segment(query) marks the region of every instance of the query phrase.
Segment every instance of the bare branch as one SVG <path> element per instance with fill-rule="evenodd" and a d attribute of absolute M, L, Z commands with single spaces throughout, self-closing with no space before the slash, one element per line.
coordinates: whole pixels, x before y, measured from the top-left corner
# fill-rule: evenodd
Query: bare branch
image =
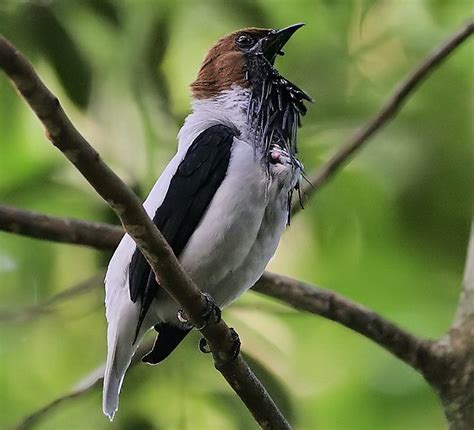
<path fill-rule="evenodd" d="M 252 290 L 268 296 L 276 298 L 300 310 L 304 310 L 332 320 L 357 332 L 372 340 L 411 366 L 419 370 L 423 357 L 429 353 L 429 341 L 418 338 L 386 320 L 378 314 L 331 291 L 314 287 L 291 278 L 271 273 L 265 272 L 261 279 L 255 285 Z M 28 214 L 24 218 L 35 225 L 34 214 Z M 61 222 L 61 218 L 50 217 L 51 221 Z M 88 228 L 86 222 L 81 222 L 81 228 Z M 120 237 L 120 230 L 115 236 Z M 29 228 L 23 230 L 28 232 Z M 115 247 L 115 243 L 110 244 Z"/>
<path fill-rule="evenodd" d="M 0 230 L 13 233 L 45 240 L 88 246 L 98 249 L 114 249 L 118 244 L 124 232 L 120 227 L 102 223 L 85 222 L 80 220 L 49 216 L 19 209 L 3 205 L 0 205 Z"/>
<path fill-rule="evenodd" d="M 186 313 L 195 326 L 203 326 L 208 302 L 183 269 L 164 238 L 147 215 L 138 198 L 131 190 L 102 160 L 99 155 L 76 129 L 64 112 L 57 97 L 53 95 L 39 78 L 31 65 L 23 55 L 5 38 L 0 37 L 0 66 L 8 76 L 43 124 L 52 143 L 68 158 L 115 212 L 120 219 L 125 230 L 133 239 L 162 283 L 163 288 L 170 294 Z M 209 325 L 201 331 L 212 350 L 215 365 L 244 403 L 262 428 L 281 429 L 290 429 L 289 425 L 263 386 L 248 366 L 240 354 L 234 360 L 233 349 L 235 342 L 235 334 L 222 319 L 219 323 Z"/>
<path fill-rule="evenodd" d="M 361 128 L 355 131 L 346 143 L 342 145 L 338 151 L 309 178 L 312 185 L 306 184 L 302 187 L 302 195 L 304 202 L 308 199 L 340 169 L 346 164 L 349 160 L 368 140 L 394 117 L 408 98 L 421 83 L 458 47 L 474 33 L 474 21 L 471 20 L 459 30 L 452 35 L 422 61 L 398 86 L 392 95 L 374 116 Z M 293 214 L 297 213 L 300 209 L 299 201 L 295 200 L 292 207 Z"/>
<path fill-rule="evenodd" d="M 265 273 L 252 289 L 255 292 L 277 299 L 299 311 L 305 311 L 334 321 L 370 339 L 415 369 L 419 371 L 430 352 L 431 341 L 418 338 L 390 322 L 380 315 L 332 291 L 316 287 L 291 278 L 269 272 Z M 18 312 L 0 313 L 0 322 L 9 321 L 22 321 L 29 320 L 53 311 L 56 306 L 81 294 L 88 292 L 95 288 L 103 278 L 103 273 L 99 273 L 91 278 L 54 296 L 46 302 Z"/>
<path fill-rule="evenodd" d="M 315 314 L 334 321 L 370 339 L 418 371 L 424 373 L 424 364 L 430 353 L 431 341 L 419 338 L 411 334 L 394 324 L 388 321 L 378 314 L 331 291 L 315 287 L 305 283 L 284 276 L 266 272 L 252 289 L 255 291 L 270 296 L 289 304 L 295 308 Z"/>

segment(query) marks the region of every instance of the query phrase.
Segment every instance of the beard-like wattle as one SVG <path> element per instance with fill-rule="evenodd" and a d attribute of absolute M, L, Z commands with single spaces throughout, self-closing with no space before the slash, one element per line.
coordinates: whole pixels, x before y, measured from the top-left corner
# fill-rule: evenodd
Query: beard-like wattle
<path fill-rule="evenodd" d="M 248 115 L 255 130 L 257 144 L 262 146 L 266 153 L 272 143 L 280 146 L 293 156 L 297 153 L 297 130 L 300 125 L 300 118 L 305 115 L 307 110 L 304 101 L 313 101 L 311 97 L 298 87 L 282 76 L 278 72 L 266 58 L 261 56 L 248 59 L 248 77 L 250 82 L 251 94 Z"/>

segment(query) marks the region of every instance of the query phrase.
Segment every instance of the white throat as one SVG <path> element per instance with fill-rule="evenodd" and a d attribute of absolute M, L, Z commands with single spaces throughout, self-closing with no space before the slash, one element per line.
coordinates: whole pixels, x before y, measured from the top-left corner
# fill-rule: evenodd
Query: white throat
<path fill-rule="evenodd" d="M 179 142 L 188 141 L 188 139 L 195 137 L 204 130 L 216 124 L 222 124 L 234 129 L 245 141 L 250 132 L 251 126 L 248 119 L 247 114 L 251 94 L 250 90 L 234 85 L 231 89 L 223 91 L 217 96 L 212 98 L 193 100 L 192 105 L 193 112 L 186 118 L 185 122 L 178 135 Z"/>

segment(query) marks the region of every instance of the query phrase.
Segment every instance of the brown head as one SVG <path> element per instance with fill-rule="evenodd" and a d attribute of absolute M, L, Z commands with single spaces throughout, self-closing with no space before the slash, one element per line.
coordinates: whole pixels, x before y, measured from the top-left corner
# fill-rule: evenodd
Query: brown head
<path fill-rule="evenodd" d="M 281 49 L 296 30 L 304 24 L 296 24 L 280 30 L 249 28 L 243 29 L 232 33 L 220 39 L 209 51 L 201 67 L 197 78 L 191 85 L 192 95 L 197 99 L 203 99 L 213 97 L 235 85 L 245 88 L 251 87 L 252 81 L 252 74 L 260 72 L 256 69 L 263 67 L 272 67 L 277 55 L 282 53 Z"/>

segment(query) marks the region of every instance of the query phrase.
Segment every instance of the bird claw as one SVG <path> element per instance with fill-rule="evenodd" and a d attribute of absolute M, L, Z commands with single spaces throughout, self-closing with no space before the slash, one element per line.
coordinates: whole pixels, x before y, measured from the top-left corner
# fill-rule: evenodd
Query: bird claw
<path fill-rule="evenodd" d="M 221 311 L 215 301 L 209 293 L 203 292 L 202 294 L 206 301 L 206 311 L 200 316 L 205 322 L 199 327 L 193 327 L 199 331 L 205 328 L 211 324 L 216 324 L 220 322 L 221 318 Z M 182 310 L 178 310 L 177 314 L 177 318 L 180 323 L 189 325 L 189 318 L 186 313 Z"/>
<path fill-rule="evenodd" d="M 205 323 L 200 327 L 196 327 L 197 330 L 201 330 L 205 328 L 211 324 L 218 324 L 221 320 L 221 311 L 215 301 L 210 294 L 204 292 L 202 293 L 206 300 L 206 310 L 201 316 Z"/>
<path fill-rule="evenodd" d="M 207 354 L 212 352 L 210 349 L 206 339 L 204 338 L 200 338 L 198 346 L 200 351 L 203 353 Z"/>
<path fill-rule="evenodd" d="M 230 362 L 236 359 L 240 352 L 241 344 L 240 338 L 237 333 L 233 328 L 229 328 L 231 335 L 231 341 L 232 343 L 230 348 L 227 353 L 229 357 L 225 362 Z M 198 345 L 200 352 L 207 354 L 212 352 L 210 348 L 206 339 L 205 338 L 201 338 Z"/>

